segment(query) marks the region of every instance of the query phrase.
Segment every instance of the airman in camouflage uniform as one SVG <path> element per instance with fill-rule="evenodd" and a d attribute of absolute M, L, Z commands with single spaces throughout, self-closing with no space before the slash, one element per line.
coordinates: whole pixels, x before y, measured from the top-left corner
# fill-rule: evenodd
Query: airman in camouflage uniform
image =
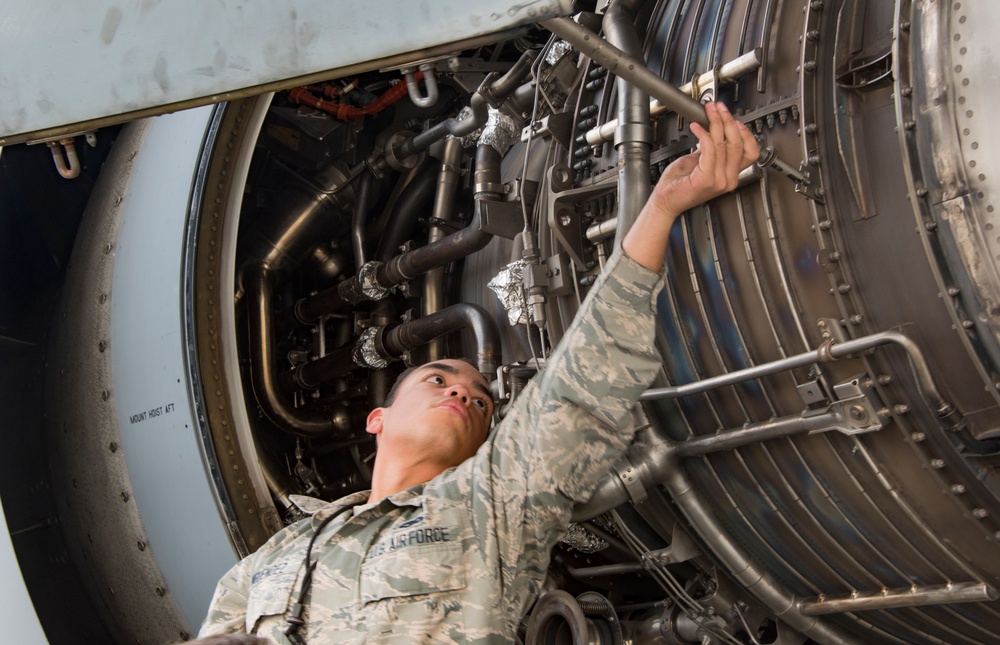
<path fill-rule="evenodd" d="M 654 345 L 654 306 L 661 284 L 658 274 L 672 221 L 685 210 L 735 186 L 736 174 L 756 158 L 756 142 L 725 110 L 708 105 L 710 131 L 692 125 L 703 150 L 673 163 L 655 188 L 653 196 L 594 288 L 546 367 L 523 391 L 507 416 L 470 459 L 463 455 L 466 433 L 488 426 L 490 406 L 477 409 L 481 378 L 469 364 L 444 360 L 420 367 L 402 382 L 412 398 L 372 412 L 368 430 L 380 436 L 373 492 L 350 495 L 283 530 L 226 574 L 219 584 L 200 635 L 247 632 L 285 643 L 286 619 L 299 595 L 307 546 L 323 520 L 347 508 L 321 529 L 312 552 L 316 566 L 299 636 L 312 643 L 512 643 L 519 622 L 540 592 L 549 562 L 550 549 L 566 531 L 573 505 L 588 499 L 599 479 L 631 438 L 630 409 L 660 368 Z M 414 423 L 425 414 L 455 427 L 440 434 L 463 461 L 415 485 L 380 487 L 379 465 L 390 431 L 406 433 L 405 418 L 388 416 L 396 405 L 415 412 Z M 415 407 L 421 396 L 431 401 L 425 408 Z"/>

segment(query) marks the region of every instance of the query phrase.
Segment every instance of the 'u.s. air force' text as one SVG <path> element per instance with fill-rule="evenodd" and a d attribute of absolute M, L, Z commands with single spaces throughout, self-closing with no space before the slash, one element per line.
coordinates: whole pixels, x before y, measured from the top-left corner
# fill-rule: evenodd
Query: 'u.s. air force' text
<path fill-rule="evenodd" d="M 453 541 L 453 535 L 447 527 L 432 527 L 413 529 L 408 531 L 398 532 L 382 540 L 371 547 L 368 557 L 376 557 L 388 553 L 414 546 Z"/>

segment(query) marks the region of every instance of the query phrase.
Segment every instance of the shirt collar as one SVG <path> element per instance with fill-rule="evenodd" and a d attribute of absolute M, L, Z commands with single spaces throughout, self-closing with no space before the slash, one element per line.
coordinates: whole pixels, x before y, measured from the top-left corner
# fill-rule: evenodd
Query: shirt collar
<path fill-rule="evenodd" d="M 360 491 L 346 496 L 328 504 L 312 515 L 311 525 L 315 528 L 326 518 L 346 507 L 366 506 L 371 491 Z M 424 495 L 423 497 L 424 484 L 419 484 L 405 490 L 391 495 L 370 506 L 373 508 L 385 505 L 401 507 L 406 506 L 418 507 L 423 505 Z"/>

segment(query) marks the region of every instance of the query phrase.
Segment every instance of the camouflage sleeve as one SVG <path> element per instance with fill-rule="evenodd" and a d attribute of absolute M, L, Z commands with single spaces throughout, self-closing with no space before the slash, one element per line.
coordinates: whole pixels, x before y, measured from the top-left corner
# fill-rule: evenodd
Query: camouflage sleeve
<path fill-rule="evenodd" d="M 473 469 L 473 518 L 491 522 L 504 582 L 504 597 L 514 612 L 522 598 L 533 598 L 547 570 L 550 549 L 567 529 L 573 504 L 588 499 L 601 476 L 625 448 L 633 433 L 630 410 L 661 367 L 654 345 L 655 299 L 662 285 L 660 277 L 618 251 L 594 287 L 542 373 L 525 388 L 485 451 L 480 451 Z"/>
<path fill-rule="evenodd" d="M 587 501 L 603 473 L 623 451 L 634 432 L 631 411 L 642 392 L 646 390 L 661 368 L 660 358 L 655 348 L 655 323 L 656 297 L 662 285 L 660 275 L 649 270 L 619 251 L 593 289 L 537 381 L 537 390 L 524 402 L 527 426 L 520 429 L 521 441 L 537 441 L 536 455 L 561 492 L 574 502 Z M 549 481 L 536 481 L 534 486 L 544 490 L 549 487 Z"/>
<path fill-rule="evenodd" d="M 207 616 L 201 626 L 198 637 L 203 638 L 211 635 L 226 634 L 245 634 L 247 603 L 251 579 L 253 554 L 233 566 L 220 580 L 216 587 Z"/>

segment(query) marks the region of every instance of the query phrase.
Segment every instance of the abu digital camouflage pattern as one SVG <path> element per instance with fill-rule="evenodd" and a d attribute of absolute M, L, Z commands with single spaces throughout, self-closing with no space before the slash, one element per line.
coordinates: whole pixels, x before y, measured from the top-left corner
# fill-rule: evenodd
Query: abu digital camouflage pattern
<path fill-rule="evenodd" d="M 590 295 L 546 367 L 523 391 L 511 411 L 473 458 L 425 483 L 367 506 L 367 492 L 357 493 L 330 504 L 312 516 L 280 531 L 256 552 L 239 563 L 220 581 L 200 635 L 248 632 L 285 643 L 286 616 L 298 593 L 306 548 L 316 526 L 340 508 L 355 507 L 330 521 L 316 541 L 312 557 L 318 560 L 300 634 L 312 643 L 501 643 L 514 641 L 517 625 L 540 591 L 549 562 L 550 550 L 566 530 L 574 503 L 587 500 L 598 480 L 626 446 L 632 434 L 630 409 L 660 369 L 653 338 L 655 302 L 660 277 L 618 252 Z"/>

